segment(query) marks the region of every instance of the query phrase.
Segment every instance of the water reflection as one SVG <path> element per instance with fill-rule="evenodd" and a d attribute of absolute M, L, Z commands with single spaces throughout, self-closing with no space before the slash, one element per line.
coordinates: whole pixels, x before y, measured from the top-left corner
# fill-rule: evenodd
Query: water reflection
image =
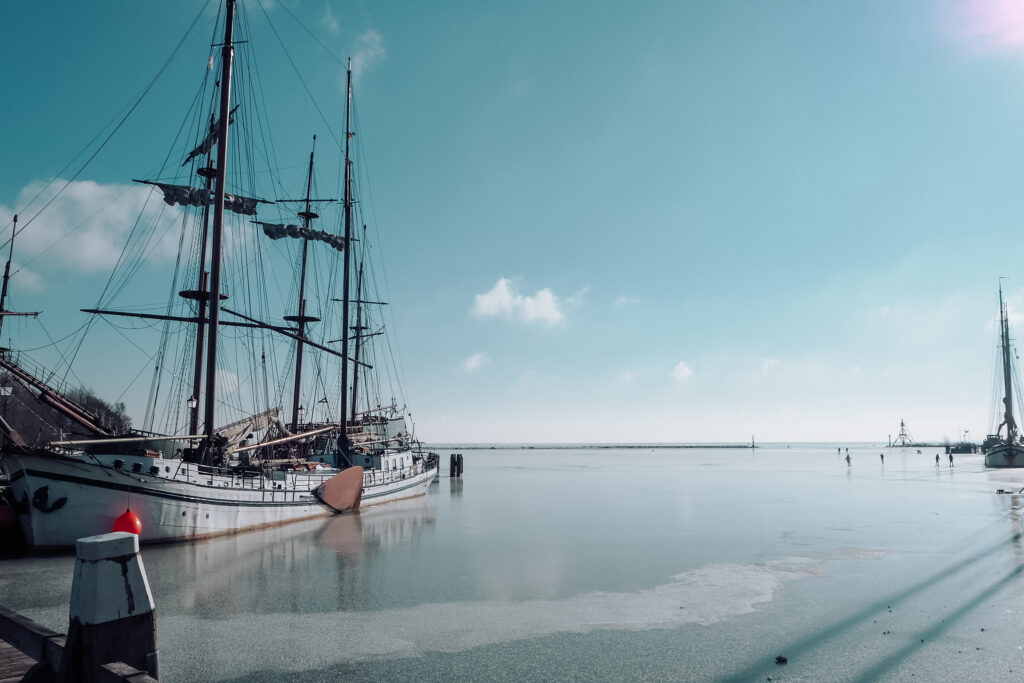
<path fill-rule="evenodd" d="M 382 582 L 397 581 L 398 590 L 383 590 L 384 598 L 401 594 L 401 581 L 389 575 L 386 556 L 412 543 L 418 534 L 433 527 L 437 509 L 427 496 L 349 515 L 332 516 L 261 531 L 213 539 L 206 542 L 147 548 L 143 556 L 154 594 L 164 613 L 185 612 L 201 619 L 218 619 L 240 614 L 292 612 L 310 613 L 380 607 Z"/>
<path fill-rule="evenodd" d="M 450 496 L 453 498 L 457 498 L 462 496 L 463 490 L 463 479 L 459 478 L 450 479 Z"/>
<path fill-rule="evenodd" d="M 1024 469 L 1006 468 L 999 469 L 986 469 L 986 477 L 991 486 L 1004 517 L 1008 522 L 1011 536 L 1019 540 L 1022 534 L 1022 522 L 1024 522 Z M 1024 560 L 1024 550 L 1019 543 L 1014 543 L 1014 550 L 1018 563 Z"/>

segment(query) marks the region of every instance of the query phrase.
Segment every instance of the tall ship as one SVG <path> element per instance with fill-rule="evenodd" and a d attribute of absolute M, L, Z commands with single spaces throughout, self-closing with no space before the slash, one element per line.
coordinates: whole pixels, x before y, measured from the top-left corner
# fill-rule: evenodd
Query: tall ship
<path fill-rule="evenodd" d="M 1014 389 L 1012 360 L 1013 356 L 1009 331 L 1007 305 L 1003 298 L 1001 284 L 999 290 L 1000 317 L 999 321 L 1002 398 L 1001 404 L 1001 421 L 993 434 L 988 435 L 983 443 L 986 466 L 995 468 L 1024 467 L 1024 449 L 1014 415 Z"/>
<path fill-rule="evenodd" d="M 154 369 L 141 430 L 111 418 L 110 412 L 17 349 L 0 349 L 0 371 L 9 390 L 49 429 L 0 420 L 3 442 L 0 467 L 8 480 L 7 496 L 29 545 L 43 547 L 71 546 L 79 538 L 123 527 L 138 532 L 143 543 L 189 540 L 297 521 L 425 494 L 438 469 L 438 457 L 424 450 L 410 430 L 387 330 L 373 272 L 374 254 L 354 196 L 351 59 L 347 68 L 343 140 L 339 141 L 341 201 L 318 196 L 315 135 L 298 197 L 279 197 L 286 183 L 273 168 L 257 173 L 257 160 L 274 158 L 249 149 L 270 127 L 254 106 L 263 101 L 262 84 L 249 66 L 239 71 L 242 96 L 234 103 L 235 50 L 251 36 L 235 37 L 235 28 L 250 25 L 236 18 L 236 0 L 226 0 L 218 19 L 224 40 L 210 49 L 209 64 L 182 130 L 192 130 L 191 142 L 178 135 L 167 160 L 154 180 L 137 180 L 175 214 L 178 234 L 168 235 L 170 222 L 137 220 L 97 305 L 83 310 L 91 316 L 83 335 L 99 320 L 131 326 L 123 335 L 148 333 L 159 338 L 144 350 Z M 122 297 L 151 286 L 145 260 L 167 241 L 179 246 L 165 305 L 154 311 L 135 301 L 119 306 Z M 0 323 L 14 313 L 5 307 L 18 223 L 15 217 L 0 303 Z M 142 372 L 116 361 L 108 375 L 128 381 Z M 334 230 L 319 227 L 320 212 L 333 206 L 338 217 Z M 66 376 L 83 341 L 76 338 L 67 359 Z M 257 177 L 273 179 L 261 198 Z"/>

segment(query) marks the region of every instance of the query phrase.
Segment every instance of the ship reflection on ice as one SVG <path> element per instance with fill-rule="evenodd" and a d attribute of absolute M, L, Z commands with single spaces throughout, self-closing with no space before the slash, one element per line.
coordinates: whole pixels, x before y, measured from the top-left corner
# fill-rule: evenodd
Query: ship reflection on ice
<path fill-rule="evenodd" d="M 380 582 L 388 578 L 386 557 L 412 543 L 418 534 L 431 530 L 436 522 L 436 507 L 429 497 L 421 497 L 353 514 L 340 515 L 196 543 L 149 547 L 144 558 L 155 595 L 160 596 L 162 614 L 190 614 L 203 619 L 226 618 L 244 613 L 315 612 L 367 608 L 367 595 L 377 595 L 369 601 L 375 603 L 380 599 Z"/>

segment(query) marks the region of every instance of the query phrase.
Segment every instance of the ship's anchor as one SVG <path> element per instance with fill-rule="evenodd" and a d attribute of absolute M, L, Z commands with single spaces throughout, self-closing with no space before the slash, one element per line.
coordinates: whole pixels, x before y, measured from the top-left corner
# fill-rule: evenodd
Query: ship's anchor
<path fill-rule="evenodd" d="M 57 498 L 51 505 L 48 500 L 48 486 L 43 486 L 35 491 L 32 501 L 34 507 L 42 512 L 47 513 L 55 511 L 63 507 L 67 501 L 66 497 Z"/>

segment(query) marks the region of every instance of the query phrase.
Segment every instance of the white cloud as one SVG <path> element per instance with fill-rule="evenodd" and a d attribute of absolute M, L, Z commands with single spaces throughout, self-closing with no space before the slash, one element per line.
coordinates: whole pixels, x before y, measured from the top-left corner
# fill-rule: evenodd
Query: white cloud
<path fill-rule="evenodd" d="M 352 57 L 353 78 L 358 80 L 365 69 L 385 56 L 386 52 L 383 43 L 383 38 L 379 32 L 371 29 L 364 32 L 357 38 L 357 46 Z"/>
<path fill-rule="evenodd" d="M 154 241 L 147 244 L 145 253 L 170 258 L 176 251 L 176 238 L 181 215 L 179 207 L 170 207 L 163 202 L 159 192 L 147 186 L 122 184 L 103 184 L 90 181 L 73 181 L 30 225 L 26 223 L 36 210 L 56 195 L 66 182 L 57 178 L 20 218 L 19 226 L 26 226 L 18 236 L 16 250 L 24 261 L 30 260 L 45 250 L 48 268 L 56 267 L 87 273 L 109 270 L 115 265 L 137 220 L 156 225 L 149 233 Z M 44 182 L 34 182 L 23 188 L 15 205 L 23 208 L 44 188 Z M 0 223 L 9 223 L 13 210 L 0 205 Z"/>
<path fill-rule="evenodd" d="M 628 383 L 632 382 L 635 376 L 634 372 L 627 370 L 620 372 L 618 378 L 619 382 L 624 383 Z"/>
<path fill-rule="evenodd" d="M 492 289 L 485 293 L 476 295 L 472 314 L 483 317 L 503 317 L 530 323 L 535 322 L 543 322 L 552 326 L 564 321 L 564 315 L 560 308 L 557 297 L 547 288 L 542 289 L 532 296 L 525 296 L 518 293 L 514 284 L 508 278 L 500 278 Z"/>
<path fill-rule="evenodd" d="M 325 13 L 321 20 L 321 24 L 326 28 L 326 30 L 332 34 L 337 34 L 340 28 L 338 20 L 334 15 L 329 2 L 325 1 Z"/>
<path fill-rule="evenodd" d="M 16 282 L 18 288 L 23 291 L 40 292 L 45 290 L 45 281 L 36 271 L 21 267 L 17 262 L 12 262 L 12 283 Z M 17 278 L 13 277 L 16 273 Z"/>
<path fill-rule="evenodd" d="M 672 375 L 676 380 L 681 381 L 685 380 L 691 376 L 693 372 L 689 365 L 685 361 L 681 361 L 676 364 L 672 372 Z"/>
<path fill-rule="evenodd" d="M 780 364 L 780 360 L 773 358 L 761 358 L 761 368 L 762 372 L 769 372 L 773 368 Z"/>
<path fill-rule="evenodd" d="M 465 360 L 462 365 L 463 370 L 468 373 L 473 373 L 478 371 L 489 362 L 489 354 L 485 352 L 481 352 L 472 355 Z"/>

